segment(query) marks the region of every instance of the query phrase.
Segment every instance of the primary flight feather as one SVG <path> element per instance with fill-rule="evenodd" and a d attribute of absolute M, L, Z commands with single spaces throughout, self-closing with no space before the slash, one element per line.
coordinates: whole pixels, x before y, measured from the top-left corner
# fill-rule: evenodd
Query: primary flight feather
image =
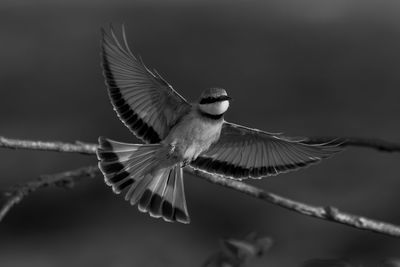
<path fill-rule="evenodd" d="M 118 142 L 100 137 L 98 151 L 99 167 L 104 175 L 106 183 L 118 194 L 124 191 L 125 199 L 133 205 L 137 204 L 140 211 L 149 213 L 152 217 L 161 218 L 167 221 L 190 222 L 185 199 L 182 168 L 188 164 L 197 169 L 234 179 L 261 178 L 301 168 L 330 156 L 340 150 L 337 146 L 330 143 L 318 144 L 308 144 L 301 140 L 292 139 L 279 135 L 230 123 L 224 120 L 224 113 L 228 110 L 230 98 L 223 88 L 211 88 L 204 90 L 197 103 L 189 103 L 173 89 L 171 85 L 156 72 L 148 69 L 141 60 L 134 55 L 129 48 L 124 29 L 122 31 L 122 40 L 118 40 L 112 28 L 109 34 L 102 30 L 102 66 L 111 102 L 121 121 L 139 138 L 147 144 L 133 144 Z"/>

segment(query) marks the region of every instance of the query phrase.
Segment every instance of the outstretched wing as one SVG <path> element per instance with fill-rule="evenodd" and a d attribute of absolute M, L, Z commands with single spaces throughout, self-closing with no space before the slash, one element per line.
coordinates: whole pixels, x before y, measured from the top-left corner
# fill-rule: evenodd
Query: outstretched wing
<path fill-rule="evenodd" d="M 230 178 L 240 179 L 251 178 L 260 178 L 294 170 L 315 163 L 324 158 L 326 158 L 337 152 L 342 151 L 334 141 L 322 144 L 308 144 L 303 140 L 296 140 L 287 138 L 277 134 L 273 134 L 258 130 L 226 122 L 224 122 L 221 133 L 220 139 L 209 148 L 209 150 L 201 154 L 195 161 L 191 162 L 191 166 L 204 171 L 221 175 Z"/>
<path fill-rule="evenodd" d="M 155 71 L 151 72 L 144 64 L 141 60 L 134 56 L 128 46 L 124 28 L 122 30 L 123 43 L 121 43 L 116 36 L 112 28 L 110 30 L 111 36 L 106 33 L 102 30 L 103 37 L 102 42 L 102 64 L 111 102 L 120 119 L 137 137 L 148 143 L 157 143 L 164 139 L 171 128 L 181 116 L 190 109 L 190 104 L 181 96 Z"/>

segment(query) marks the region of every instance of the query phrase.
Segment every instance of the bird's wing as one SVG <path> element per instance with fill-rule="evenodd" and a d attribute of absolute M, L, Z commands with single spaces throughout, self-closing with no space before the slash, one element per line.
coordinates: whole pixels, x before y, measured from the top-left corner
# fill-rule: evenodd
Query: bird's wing
<path fill-rule="evenodd" d="M 148 69 L 141 60 L 134 56 L 128 46 L 124 28 L 122 30 L 123 42 L 120 42 L 111 27 L 110 31 L 111 35 L 102 30 L 102 65 L 107 87 L 112 104 L 119 117 L 126 126 L 139 138 L 148 143 L 157 143 L 164 139 L 171 128 L 183 114 L 190 110 L 190 104 L 180 95 L 154 70 L 153 72 Z"/>
<path fill-rule="evenodd" d="M 324 158 L 328 157 L 337 152 L 341 151 L 338 142 L 333 141 L 321 144 L 308 144 L 303 140 L 297 140 L 284 137 L 279 134 L 274 134 L 226 122 L 224 122 L 221 133 L 220 139 L 194 161 L 190 163 L 192 167 L 204 171 L 221 175 L 228 178 L 240 179 L 251 178 L 260 178 L 294 170 L 315 163 Z"/>

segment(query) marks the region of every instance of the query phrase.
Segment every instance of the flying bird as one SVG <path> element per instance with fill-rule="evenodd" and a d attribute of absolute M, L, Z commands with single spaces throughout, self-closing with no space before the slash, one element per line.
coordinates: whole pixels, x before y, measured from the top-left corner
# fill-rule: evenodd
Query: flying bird
<path fill-rule="evenodd" d="M 209 88 L 204 90 L 196 103 L 188 103 L 157 71 L 148 69 L 141 59 L 135 56 L 129 48 L 124 28 L 122 30 L 122 38 L 117 38 L 112 28 L 108 34 L 102 29 L 102 65 L 109 96 L 113 107 L 121 121 L 128 127 L 135 136 L 142 140 L 145 144 L 133 144 L 114 141 L 103 137 L 99 137 L 99 147 L 97 151 L 98 163 L 107 183 L 117 195 L 124 191 L 125 199 L 133 205 L 137 204 L 140 211 L 147 212 L 153 217 L 162 218 L 166 221 L 186 223 L 190 222 L 185 197 L 182 168 L 188 165 L 199 170 L 234 179 L 261 178 L 298 169 L 326 158 L 339 151 L 339 147 L 331 142 L 320 144 L 309 144 L 302 140 L 287 137 L 231 123 L 224 120 L 224 114 L 228 109 L 231 99 L 223 88 Z"/>

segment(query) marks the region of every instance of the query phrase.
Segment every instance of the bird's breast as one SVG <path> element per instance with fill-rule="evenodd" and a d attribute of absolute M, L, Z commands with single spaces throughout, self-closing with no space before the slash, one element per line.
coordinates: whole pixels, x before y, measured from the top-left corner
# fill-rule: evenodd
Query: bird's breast
<path fill-rule="evenodd" d="M 164 141 L 164 143 L 168 143 L 175 147 L 176 152 L 182 160 L 187 160 L 191 161 L 197 158 L 198 155 L 205 151 L 215 142 L 219 139 L 220 134 L 223 121 L 214 121 L 206 119 L 190 114 L 184 118 L 172 129 L 170 133 Z"/>

